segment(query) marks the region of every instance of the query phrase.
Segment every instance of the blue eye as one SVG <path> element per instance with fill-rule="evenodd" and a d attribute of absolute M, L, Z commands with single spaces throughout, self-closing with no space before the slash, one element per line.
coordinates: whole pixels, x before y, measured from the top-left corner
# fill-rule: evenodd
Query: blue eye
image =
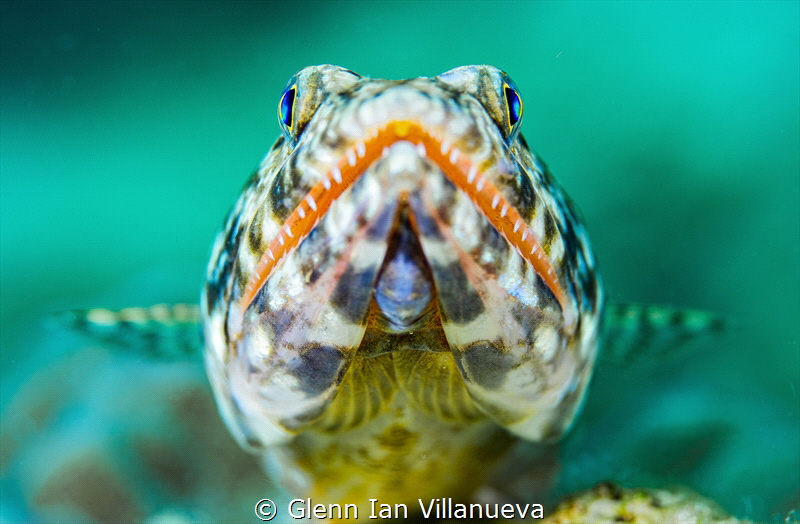
<path fill-rule="evenodd" d="M 513 135 L 514 128 L 521 119 L 523 110 L 522 101 L 516 88 L 513 83 L 506 81 L 503 86 L 506 102 L 506 107 L 509 125 Z"/>
<path fill-rule="evenodd" d="M 293 110 L 297 86 L 294 84 L 287 88 L 286 88 L 279 102 L 278 111 L 279 120 L 286 133 L 291 134 L 294 126 L 294 114 Z"/>

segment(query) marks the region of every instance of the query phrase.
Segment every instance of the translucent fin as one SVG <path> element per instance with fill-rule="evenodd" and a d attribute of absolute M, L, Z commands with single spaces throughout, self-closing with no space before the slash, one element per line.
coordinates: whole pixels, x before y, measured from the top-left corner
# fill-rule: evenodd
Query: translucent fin
<path fill-rule="evenodd" d="M 634 304 L 611 304 L 606 307 L 605 332 L 601 354 L 601 360 L 616 364 L 630 364 L 646 354 L 647 358 L 662 356 L 690 342 L 705 336 L 719 335 L 724 330 L 724 322 L 718 315 L 703 311 L 681 309 L 663 306 Z"/>
<path fill-rule="evenodd" d="M 99 308 L 76 310 L 57 314 L 52 317 L 56 323 L 65 326 L 91 338 L 143 356 L 167 360 L 175 359 L 198 358 L 202 355 L 203 342 L 199 306 L 195 304 L 160 304 L 148 307 L 132 307 L 115 311 Z"/>

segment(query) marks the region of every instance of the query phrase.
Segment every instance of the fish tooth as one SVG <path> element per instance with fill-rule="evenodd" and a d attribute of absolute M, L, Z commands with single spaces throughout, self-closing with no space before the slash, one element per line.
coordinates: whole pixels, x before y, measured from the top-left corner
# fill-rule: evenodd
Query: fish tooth
<path fill-rule="evenodd" d="M 476 165 L 472 165 L 468 173 L 467 181 L 471 184 L 474 180 L 477 174 L 477 167 Z"/>
<path fill-rule="evenodd" d="M 307 194 L 305 198 L 305 199 L 309 206 L 313 211 L 317 211 L 317 205 L 315 200 L 311 194 Z"/>
<path fill-rule="evenodd" d="M 340 184 L 342 183 L 342 175 L 340 169 L 337 167 L 339 166 L 335 166 L 331 169 L 331 173 L 335 181 Z"/>

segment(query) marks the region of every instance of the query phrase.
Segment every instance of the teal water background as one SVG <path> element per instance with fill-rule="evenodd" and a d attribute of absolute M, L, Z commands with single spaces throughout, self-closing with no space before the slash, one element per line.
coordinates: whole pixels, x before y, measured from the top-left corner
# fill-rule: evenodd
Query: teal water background
<path fill-rule="evenodd" d="M 521 91 L 526 109 L 522 131 L 583 211 L 611 300 L 667 304 L 716 311 L 731 320 L 733 332 L 706 351 L 689 355 L 688 383 L 703 386 L 708 403 L 743 421 L 751 417 L 755 433 L 742 455 L 785 476 L 786 496 L 800 500 L 800 474 L 790 473 L 798 463 L 800 435 L 800 2 L 48 2 L 2 0 L 0 54 L 0 364 L 3 378 L 39 359 L 29 351 L 49 335 L 41 329 L 40 316 L 55 310 L 101 305 L 115 307 L 197 299 L 211 240 L 250 173 L 279 133 L 275 107 L 284 84 L 295 71 L 309 64 L 334 63 L 373 77 L 431 76 L 460 65 L 486 62 L 508 71 Z M 713 479 L 695 479 L 698 486 L 740 516 L 763 515 L 792 502 L 772 499 L 763 479 L 755 476 L 737 498 L 734 487 L 715 493 Z M 15 389 L 5 377 L 0 391 L 5 402 Z M 737 414 L 736 399 L 749 399 Z M 662 375 L 651 386 L 666 387 Z"/>

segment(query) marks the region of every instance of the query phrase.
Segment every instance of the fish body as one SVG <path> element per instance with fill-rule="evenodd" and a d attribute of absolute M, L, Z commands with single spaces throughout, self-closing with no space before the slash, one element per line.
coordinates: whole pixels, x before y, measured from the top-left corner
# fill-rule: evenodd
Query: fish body
<path fill-rule="evenodd" d="M 304 68 L 290 80 L 278 106 L 283 131 L 234 206 L 214 245 L 202 301 L 206 366 L 223 418 L 240 445 L 263 455 L 268 468 L 294 492 L 327 503 L 365 503 L 370 497 L 393 504 L 446 496 L 467 498 L 484 482 L 493 465 L 517 438 L 538 442 L 556 441 L 569 428 L 583 400 L 596 357 L 603 309 L 603 295 L 586 232 L 572 204 L 519 133 L 523 106 L 518 90 L 506 73 L 490 66 L 465 66 L 434 77 L 398 81 L 366 78 L 334 65 Z"/>
<path fill-rule="evenodd" d="M 80 310 L 56 315 L 59 323 L 89 336 L 88 347 L 47 362 L 22 384 L 2 411 L 0 485 L 5 500 L 1 518 L 13 522 L 76 520 L 96 522 L 226 521 L 252 518 L 253 503 L 265 495 L 278 501 L 283 520 L 289 498 L 276 487 L 284 485 L 309 513 L 315 504 L 357 504 L 360 518 L 397 503 L 420 515 L 463 502 L 548 502 L 560 457 L 553 446 L 575 420 L 593 370 L 619 374 L 636 361 L 661 367 L 668 351 L 723 327 L 715 314 L 648 305 L 605 304 L 584 227 L 567 197 L 521 136 L 522 99 L 508 75 L 487 65 L 458 68 L 435 77 L 400 81 L 369 79 L 333 65 L 304 68 L 291 79 L 278 104 L 281 134 L 229 215 L 213 249 L 201 304 Z M 270 472 L 267 479 L 220 425 L 202 369 L 202 356 L 222 418 L 241 447 L 260 455 Z M 628 519 L 651 510 L 627 505 L 621 510 Z M 621 496 L 600 490 L 601 510 Z M 54 337 L 54 347 L 70 346 L 70 335 Z M 551 518 L 575 519 L 569 506 Z M 650 447 L 636 442 L 635 431 L 623 448 Z M 624 455 L 622 470 L 628 479 L 630 456 Z M 597 461 L 609 461 L 605 444 Z M 661 497 L 651 507 L 666 508 Z M 580 476 L 593 475 L 580 464 Z"/>

